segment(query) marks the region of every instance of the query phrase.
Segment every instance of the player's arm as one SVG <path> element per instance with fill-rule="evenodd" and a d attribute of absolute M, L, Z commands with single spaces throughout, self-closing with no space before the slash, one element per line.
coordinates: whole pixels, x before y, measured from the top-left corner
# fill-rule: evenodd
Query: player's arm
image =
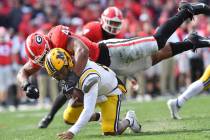
<path fill-rule="evenodd" d="M 74 135 L 79 132 L 81 128 L 85 126 L 87 124 L 91 117 L 94 112 L 95 107 L 98 94 L 98 86 L 99 76 L 94 74 L 94 76 L 92 75 L 90 79 L 90 77 L 86 79 L 85 78 L 85 83 L 82 87 L 82 90 L 84 94 L 84 108 L 77 121 L 68 131 L 74 134 Z"/>
<path fill-rule="evenodd" d="M 17 79 L 20 86 L 22 87 L 24 85 L 25 81 L 28 81 L 28 78 L 39 70 L 41 68 L 34 68 L 29 60 L 24 66 L 23 64 L 23 66 L 19 71 L 17 75 Z"/>
<path fill-rule="evenodd" d="M 80 76 L 84 69 L 87 63 L 89 55 L 89 50 L 83 42 L 77 39 L 76 39 L 74 43 L 76 44 L 72 46 L 70 46 L 70 50 L 73 50 L 74 52 L 74 63 L 73 72 L 68 76 L 68 80 L 66 82 L 68 83 L 68 87 L 70 87 L 67 89 L 71 89 L 75 87 L 78 81 Z M 63 91 L 64 94 L 68 93 L 68 91 L 64 90 Z"/>
<path fill-rule="evenodd" d="M 98 46 L 99 44 L 92 41 L 87 38 L 87 37 L 79 35 L 72 33 L 71 32 L 71 37 L 77 40 L 78 40 L 79 43 L 83 45 L 81 46 L 86 46 L 87 50 L 88 48 L 89 54 L 88 52 L 89 58 L 93 61 L 97 61 L 97 60 L 99 56 L 99 48 Z M 75 46 L 77 46 L 76 44 Z"/>
<path fill-rule="evenodd" d="M 73 45 L 74 55 L 74 61 L 75 65 L 73 69 L 73 71 L 77 74 L 75 75 L 80 76 L 85 67 L 86 66 L 89 55 L 89 50 L 88 48 L 81 40 L 77 39 L 74 46 Z"/>
<path fill-rule="evenodd" d="M 90 23 L 88 23 L 85 25 L 84 26 L 82 30 L 82 36 L 86 37 L 87 38 L 92 41 L 93 41 L 92 37 L 94 36 L 94 33 L 91 27 L 89 27 Z"/>
<path fill-rule="evenodd" d="M 31 62 L 29 60 L 19 71 L 17 75 L 17 80 L 19 84 L 23 89 L 26 93 L 26 94 L 29 98 L 33 98 L 36 99 L 40 96 L 39 95 L 38 89 L 31 84 L 28 79 L 29 79 L 30 76 L 35 73 L 41 68 L 39 67 L 33 67 Z"/>

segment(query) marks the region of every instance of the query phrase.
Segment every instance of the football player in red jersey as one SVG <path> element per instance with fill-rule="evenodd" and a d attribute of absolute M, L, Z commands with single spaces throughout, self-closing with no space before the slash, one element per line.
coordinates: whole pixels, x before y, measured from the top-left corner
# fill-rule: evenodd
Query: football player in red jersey
<path fill-rule="evenodd" d="M 94 42 L 98 42 L 104 40 L 114 38 L 122 38 L 123 36 L 123 34 L 121 32 L 123 19 L 123 15 L 121 11 L 121 10 L 116 7 L 107 7 L 109 8 L 105 9 L 101 16 L 101 17 L 100 21 L 94 21 L 90 22 L 85 25 L 84 26 L 82 31 L 82 35 L 86 37 L 90 40 Z"/>
<path fill-rule="evenodd" d="M 90 41 L 86 37 L 73 34 L 66 30 L 61 29 L 59 33 L 54 32 L 54 33 L 48 35 L 49 43 L 53 46 L 50 48 L 58 47 L 67 49 L 69 51 L 66 47 L 62 46 L 67 44 L 60 42 L 65 42 L 73 38 L 80 40 L 80 45 L 75 45 L 73 52 L 76 66 L 74 70 L 75 73 L 68 84 L 73 87 L 76 83 L 79 77 L 80 73 L 83 69 L 87 61 L 88 57 L 81 56 L 83 60 L 79 59 L 79 57 L 84 51 L 80 51 L 87 46 L 89 49 L 89 55 L 90 59 L 104 65 L 108 66 L 114 70 L 117 74 L 127 75 L 132 74 L 140 70 L 144 70 L 161 61 L 168 58 L 187 50 L 194 49 L 201 47 L 209 47 L 209 39 L 201 37 L 196 34 L 191 34 L 186 41 L 182 42 L 174 43 L 165 43 L 171 35 L 186 19 L 191 18 L 195 15 L 203 13 L 205 14 L 210 11 L 208 6 L 200 3 L 194 4 L 185 3 L 180 6 L 180 11 L 174 16 L 168 20 L 165 24 L 161 25 L 157 31 L 153 36 L 144 38 L 120 39 L 110 39 L 99 43 L 95 43 Z M 29 97 L 33 97 L 38 98 L 38 89 L 33 87 L 27 80 L 30 75 L 37 71 L 37 69 L 35 70 L 28 64 L 30 66 L 25 65 L 20 71 L 18 75 L 18 79 L 22 84 L 24 89 Z M 34 57 L 29 58 L 35 63 L 39 62 L 43 62 L 44 57 L 47 52 L 47 45 L 44 45 L 42 50 L 40 54 L 35 54 L 31 48 L 29 52 L 35 56 L 39 55 L 38 58 Z M 25 44 L 29 47 L 35 48 L 35 50 L 40 50 L 39 39 L 35 42 L 37 46 L 31 46 L 30 42 Z M 59 35 L 65 35 L 68 37 L 59 37 Z M 46 39 L 42 39 L 43 41 L 48 40 Z M 59 27 L 58 25 L 54 30 Z M 34 37 L 37 38 L 37 36 Z"/>
<path fill-rule="evenodd" d="M 30 83 L 28 80 L 29 76 L 37 72 L 43 66 L 43 62 L 45 58 L 45 57 L 49 50 L 56 47 L 60 47 L 68 51 L 69 53 L 74 52 L 74 58 L 77 64 L 77 68 L 75 68 L 74 78 L 78 78 L 81 69 L 83 69 L 86 64 L 89 54 L 88 48 L 83 44 L 78 42 L 75 46 L 68 48 L 69 47 L 68 43 L 69 39 L 68 37 L 70 33 L 68 27 L 64 26 L 56 26 L 55 28 L 51 29 L 51 30 L 48 35 L 40 34 L 42 33 L 33 33 L 27 37 L 26 41 L 25 48 L 26 53 L 29 58 L 29 60 L 20 70 L 17 76 L 17 78 L 20 84 L 24 91 L 26 91 L 26 94 L 28 97 L 37 99 L 39 95 L 38 89 L 32 85 Z M 55 34 L 56 38 L 53 38 Z M 56 43 L 61 42 L 58 44 Z"/>
<path fill-rule="evenodd" d="M 26 93 L 26 95 L 30 98 L 37 99 L 39 96 L 39 92 L 38 88 L 31 84 L 28 79 L 30 75 L 34 74 L 35 73 L 40 69 L 42 68 L 45 57 L 49 50 L 53 48 L 62 48 L 66 50 L 71 54 L 74 54 L 74 59 L 76 59 L 78 66 L 77 70 L 75 69 L 76 72 L 72 75 L 74 80 L 73 81 L 77 80 L 79 74 L 77 73 L 79 69 L 84 69 L 80 66 L 86 63 L 88 58 L 89 52 L 86 46 L 82 43 L 77 40 L 79 40 L 73 33 L 71 34 L 71 38 L 69 38 L 70 34 L 69 28 L 65 26 L 59 25 L 51 29 L 47 35 L 46 35 L 39 33 L 34 33 L 27 37 L 25 45 L 25 49 L 26 53 L 29 58 L 29 60 L 20 70 L 17 76 L 17 78 L 23 89 Z M 59 95 L 54 104 L 56 107 L 53 108 L 52 113 L 54 115 L 48 116 L 48 120 L 52 120 L 52 119 L 59 108 L 66 102 L 66 98 L 65 96 L 60 98 Z M 75 47 L 68 44 L 74 42 L 72 40 L 76 43 Z M 99 118 L 97 113 L 96 115 L 96 119 Z M 73 38 L 77 38 L 78 39 L 71 39 Z"/>
<path fill-rule="evenodd" d="M 121 10 L 116 7 L 112 6 L 114 7 L 109 7 L 105 9 L 101 15 L 101 20 L 99 21 L 92 21 L 83 26 L 82 35 L 88 38 L 90 41 L 97 42 L 108 39 L 115 38 L 122 38 L 122 33 L 120 32 L 122 28 L 123 16 Z M 66 101 L 67 100 L 64 94 L 59 94 L 56 99 L 49 113 L 39 122 L 38 127 L 41 128 L 47 128 L 56 113 L 62 106 Z M 57 46 L 55 47 L 61 48 L 67 45 L 66 44 L 65 42 L 55 43 L 60 41 L 56 38 L 54 39 L 53 40 L 54 44 L 58 44 L 61 46 Z M 53 28 L 55 29 L 52 29 L 48 35 L 49 35 L 49 39 L 50 38 L 54 35 L 53 30 L 57 30 L 57 28 Z"/>

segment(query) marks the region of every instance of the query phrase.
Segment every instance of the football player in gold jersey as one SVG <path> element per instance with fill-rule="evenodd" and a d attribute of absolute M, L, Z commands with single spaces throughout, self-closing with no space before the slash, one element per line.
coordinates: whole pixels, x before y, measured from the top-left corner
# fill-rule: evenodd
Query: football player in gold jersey
<path fill-rule="evenodd" d="M 98 106 L 101 110 L 101 124 L 102 130 L 104 135 L 115 135 L 122 134 L 126 128 L 130 127 L 133 132 L 140 132 L 141 126 L 138 122 L 134 111 L 128 111 L 125 118 L 119 121 L 120 108 L 121 104 L 121 96 L 125 91 L 124 86 L 120 85 L 115 73 L 110 69 L 108 67 L 102 66 L 92 61 L 88 60 L 87 64 L 80 77 L 77 88 L 83 92 L 79 92 L 70 86 L 68 86 L 68 78 L 71 74 L 71 71 L 74 66 L 74 61 L 72 57 L 64 50 L 60 48 L 55 48 L 50 51 L 45 60 L 45 67 L 49 75 L 62 82 L 63 82 L 63 93 L 66 95 L 78 105 L 73 106 L 70 102 L 65 110 L 63 115 L 64 121 L 68 123 L 73 125 L 68 131 L 58 134 L 58 137 L 62 139 L 72 139 L 87 123 L 91 119 L 94 114 L 95 107 Z"/>

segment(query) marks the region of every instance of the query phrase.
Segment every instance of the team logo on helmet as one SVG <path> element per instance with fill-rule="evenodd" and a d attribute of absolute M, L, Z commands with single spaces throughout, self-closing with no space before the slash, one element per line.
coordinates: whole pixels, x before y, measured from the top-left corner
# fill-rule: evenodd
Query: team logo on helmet
<path fill-rule="evenodd" d="M 42 37 L 38 35 L 36 37 L 36 42 L 39 44 L 43 43 L 42 42 Z"/>
<path fill-rule="evenodd" d="M 59 59 L 64 60 L 65 59 L 64 54 L 63 52 L 59 51 L 57 51 L 57 55 L 56 58 Z"/>
<path fill-rule="evenodd" d="M 74 65 L 72 59 L 72 58 L 69 54 L 68 52 L 61 48 L 55 48 L 51 50 L 50 51 L 47 55 L 44 63 L 45 69 L 46 69 L 48 74 L 52 76 L 59 71 L 65 66 L 68 66 L 69 69 L 72 69 Z"/>

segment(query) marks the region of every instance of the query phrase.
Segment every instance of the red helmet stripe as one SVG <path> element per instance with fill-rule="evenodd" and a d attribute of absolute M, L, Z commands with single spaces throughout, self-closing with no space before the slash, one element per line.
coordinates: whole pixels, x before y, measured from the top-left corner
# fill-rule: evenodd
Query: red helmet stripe
<path fill-rule="evenodd" d="M 32 57 L 35 57 L 35 55 L 32 51 L 29 46 L 30 46 L 29 40 L 26 40 L 26 48 L 29 53 Z"/>

